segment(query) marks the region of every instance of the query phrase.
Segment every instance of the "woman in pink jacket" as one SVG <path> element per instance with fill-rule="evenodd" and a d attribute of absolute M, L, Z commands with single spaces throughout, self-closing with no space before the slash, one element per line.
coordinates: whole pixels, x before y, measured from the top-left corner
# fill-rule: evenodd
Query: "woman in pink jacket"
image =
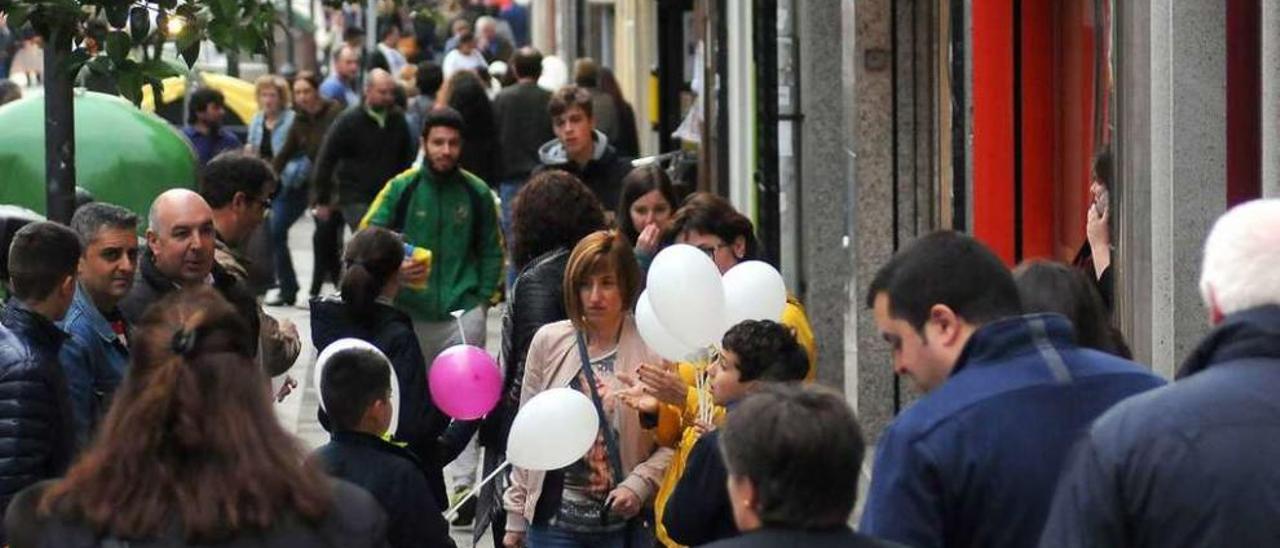
<path fill-rule="evenodd" d="M 513 468 L 511 484 L 503 497 L 508 516 L 504 547 L 582 546 L 640 547 L 653 545 L 651 527 L 641 515 L 650 504 L 672 454 L 669 448 L 657 448 L 650 434 L 641 426 L 639 414 L 609 395 L 625 388 L 619 377 L 634 376 L 641 363 L 659 363 L 662 358 L 648 348 L 639 335 L 630 311 L 639 293 L 640 277 L 636 260 L 627 239 L 614 231 L 600 231 L 587 236 L 575 246 L 566 268 L 564 286 L 565 307 L 570 319 L 541 327 L 529 347 L 520 404 L 549 388 L 570 387 L 581 391 L 603 408 L 605 418 L 595 443 L 583 458 L 562 470 L 543 472 Z"/>

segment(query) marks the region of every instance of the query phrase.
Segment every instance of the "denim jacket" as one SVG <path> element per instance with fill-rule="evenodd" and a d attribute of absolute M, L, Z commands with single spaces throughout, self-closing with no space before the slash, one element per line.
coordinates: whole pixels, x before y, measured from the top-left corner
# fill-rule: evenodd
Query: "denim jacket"
<path fill-rule="evenodd" d="M 86 442 L 94 426 L 105 412 L 115 388 L 121 383 L 127 367 L 129 356 L 128 349 L 116 335 L 111 324 L 97 308 L 83 287 L 78 287 L 72 304 L 60 325 L 70 335 L 61 348 L 59 357 L 67 379 L 77 442 Z"/>
<path fill-rule="evenodd" d="M 311 161 L 303 155 L 299 155 L 289 160 L 280 174 L 282 186 L 286 188 L 296 188 L 305 183 L 309 174 Z M 296 113 L 290 109 L 283 109 L 280 115 L 280 119 L 271 134 L 271 142 L 273 153 L 278 154 L 284 149 L 288 134 Z M 261 145 L 265 123 L 265 114 L 260 110 L 251 120 L 248 131 L 247 140 L 252 150 L 256 152 Z M 270 163 L 273 158 L 263 158 Z"/>

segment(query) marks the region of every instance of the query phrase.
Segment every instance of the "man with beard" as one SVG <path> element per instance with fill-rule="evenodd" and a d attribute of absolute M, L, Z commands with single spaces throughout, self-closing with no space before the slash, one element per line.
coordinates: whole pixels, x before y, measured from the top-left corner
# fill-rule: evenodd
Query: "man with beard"
<path fill-rule="evenodd" d="M 137 265 L 139 249 L 137 233 L 138 217 L 127 209 L 107 203 L 90 203 L 77 210 L 70 224 L 79 237 L 84 250 L 79 263 L 78 284 L 73 302 L 61 324 L 69 336 L 61 348 L 59 357 L 66 375 L 77 442 L 80 446 L 89 440 L 96 423 L 105 413 L 114 392 L 124 377 L 129 361 L 127 325 L 118 305 L 132 288 Z"/>
<path fill-rule="evenodd" d="M 381 69 L 373 69 L 367 79 L 363 104 L 347 109 L 334 122 L 327 132 L 315 162 L 316 166 L 313 176 L 315 195 L 315 216 L 325 222 L 334 214 L 340 215 L 353 230 L 382 186 L 413 163 L 415 154 L 413 143 L 404 114 L 394 107 L 395 81 L 389 73 Z"/>
<path fill-rule="evenodd" d="M 225 115 L 225 99 L 222 93 L 217 90 L 209 88 L 201 88 L 192 93 L 189 101 L 188 126 L 182 129 L 184 133 L 191 142 L 197 154 L 198 166 L 203 166 L 216 155 L 227 150 L 241 149 L 241 143 L 235 135 L 222 126 Z"/>
<path fill-rule="evenodd" d="M 394 304 L 411 316 L 424 358 L 430 362 L 443 350 L 462 341 L 483 347 L 486 333 L 485 309 L 499 298 L 504 257 L 496 203 L 486 183 L 458 166 L 462 143 L 463 119 L 457 111 L 444 107 L 431 110 L 425 118 L 422 139 L 424 166 L 406 172 L 389 181 L 375 199 L 360 226 L 376 225 L 402 233 L 406 244 L 432 252 L 427 265 L 407 257 L 401 269 L 403 283 Z M 464 439 L 452 439 L 445 442 L 451 453 L 466 444 L 466 448 L 450 471 L 455 492 L 468 488 L 475 482 L 476 455 L 474 447 Z M 460 320 L 465 339 L 451 316 L 452 311 L 465 310 Z M 435 461 L 442 466 L 453 460 L 455 455 L 437 455 Z M 469 438 L 472 429 L 450 429 Z"/>

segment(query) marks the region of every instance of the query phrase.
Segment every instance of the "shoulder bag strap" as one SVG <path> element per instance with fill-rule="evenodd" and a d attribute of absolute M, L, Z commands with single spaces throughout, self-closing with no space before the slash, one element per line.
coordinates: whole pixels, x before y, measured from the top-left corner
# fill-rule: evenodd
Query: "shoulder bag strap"
<path fill-rule="evenodd" d="M 406 185 L 397 200 L 391 221 L 386 228 L 397 233 L 403 233 L 408 213 L 408 209 L 412 200 L 413 195 L 423 179 L 420 173 L 414 177 L 412 181 Z"/>
<path fill-rule="evenodd" d="M 611 467 L 613 471 L 616 486 L 620 486 L 625 478 L 623 474 L 618 441 L 610 427 L 596 386 L 597 382 L 590 360 L 584 335 L 580 331 L 576 333 L 578 350 L 582 364 L 582 370 L 586 378 L 589 390 L 599 418 L 601 430 L 603 431 Z"/>

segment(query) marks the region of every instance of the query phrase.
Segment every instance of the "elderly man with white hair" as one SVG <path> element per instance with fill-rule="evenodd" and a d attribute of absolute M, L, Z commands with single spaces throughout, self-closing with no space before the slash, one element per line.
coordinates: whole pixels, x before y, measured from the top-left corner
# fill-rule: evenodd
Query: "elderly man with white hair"
<path fill-rule="evenodd" d="M 1201 292 L 1214 330 L 1202 341 L 1180 369 L 1176 383 L 1126 400 L 1099 418 L 1078 445 L 1069 466 L 1058 487 L 1054 506 L 1040 545 L 1057 547 L 1094 546 L 1162 547 L 1173 546 L 1274 546 L 1280 537 L 1280 379 L 1280 200 L 1257 200 L 1236 207 L 1218 219 L 1205 245 Z"/>

